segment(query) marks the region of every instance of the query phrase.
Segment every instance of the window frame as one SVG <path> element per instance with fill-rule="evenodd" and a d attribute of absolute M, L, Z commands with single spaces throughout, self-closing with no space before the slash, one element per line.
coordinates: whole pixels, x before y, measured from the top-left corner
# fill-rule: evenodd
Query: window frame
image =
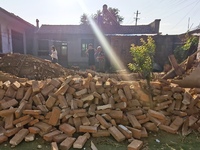
<path fill-rule="evenodd" d="M 86 57 L 86 55 L 87 57 L 86 52 L 88 48 L 89 43 L 90 44 L 94 45 L 94 39 L 81 39 L 81 57 Z"/>

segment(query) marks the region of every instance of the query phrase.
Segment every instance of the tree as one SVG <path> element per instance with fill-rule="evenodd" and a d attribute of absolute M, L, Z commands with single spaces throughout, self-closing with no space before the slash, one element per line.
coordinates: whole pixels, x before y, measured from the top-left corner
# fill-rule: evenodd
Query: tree
<path fill-rule="evenodd" d="M 198 37 L 192 35 L 186 34 L 183 40 L 184 44 L 185 45 L 179 46 L 177 46 L 174 51 L 175 58 L 177 59 L 178 63 L 180 63 L 185 60 L 188 56 L 192 54 L 197 50 L 198 44 Z"/>
<path fill-rule="evenodd" d="M 142 77 L 148 80 L 152 79 L 151 78 L 151 73 L 153 69 L 153 59 L 155 52 L 155 44 L 154 40 L 150 37 L 148 37 L 147 40 L 147 42 L 144 41 L 144 39 L 140 39 L 140 40 L 142 44 L 141 46 L 136 46 L 133 44 L 131 45 L 130 52 L 133 57 L 133 63 L 128 64 L 130 70 L 132 70 L 139 73 Z"/>
<path fill-rule="evenodd" d="M 80 24 L 85 25 L 89 25 L 89 21 L 87 15 L 84 13 L 80 18 Z"/>
<path fill-rule="evenodd" d="M 128 66 L 130 70 L 137 72 L 147 81 L 147 86 L 150 98 L 150 105 L 152 108 L 152 90 L 150 85 L 152 70 L 153 72 L 153 60 L 155 52 L 156 45 L 155 47 L 155 41 L 150 37 L 148 37 L 146 43 L 144 39 L 140 39 L 142 44 L 141 46 L 136 46 L 133 44 L 131 45 L 130 52 L 133 57 L 133 63 L 129 63 Z"/>
<path fill-rule="evenodd" d="M 123 17 L 119 15 L 119 9 L 115 8 L 111 8 L 110 6 L 107 10 L 107 5 L 104 5 L 105 9 L 104 7 L 103 11 L 99 10 L 98 9 L 96 14 L 90 15 L 92 16 L 91 18 L 97 22 L 99 22 L 101 19 L 101 23 L 104 24 L 113 25 L 120 24 L 122 23 L 124 18 Z M 81 24 L 89 24 L 89 22 L 87 18 L 87 15 L 85 14 L 84 13 L 81 17 L 81 21 L 80 19 Z"/>
<path fill-rule="evenodd" d="M 98 20 L 98 17 L 102 17 L 102 24 L 113 25 L 120 24 L 122 23 L 124 18 L 123 17 L 119 15 L 119 9 L 115 8 L 108 7 L 110 8 L 106 9 L 102 12 L 100 10 L 96 12 L 98 13 L 96 15 L 97 17 L 93 19 Z"/>

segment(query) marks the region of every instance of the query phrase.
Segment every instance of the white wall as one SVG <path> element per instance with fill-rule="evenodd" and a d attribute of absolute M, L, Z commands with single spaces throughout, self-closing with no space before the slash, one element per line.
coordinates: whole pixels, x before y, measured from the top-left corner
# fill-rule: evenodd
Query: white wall
<path fill-rule="evenodd" d="M 10 35 L 11 31 L 11 30 L 5 26 L 6 25 L 1 24 L 1 32 L 2 36 L 1 34 L 2 38 L 2 49 L 3 53 L 7 53 L 12 52 L 12 44 L 11 33 Z"/>
<path fill-rule="evenodd" d="M 0 12 L 0 19 L 1 29 L 2 45 L 2 49 L 3 53 L 8 53 L 13 52 L 12 43 L 11 29 L 12 30 L 14 30 L 18 32 L 23 34 L 24 49 L 24 53 L 26 53 L 26 41 L 25 32 L 22 24 L 20 27 L 18 20 L 16 23 L 16 20 L 12 19 L 11 17 L 7 16 L 4 14 Z"/>

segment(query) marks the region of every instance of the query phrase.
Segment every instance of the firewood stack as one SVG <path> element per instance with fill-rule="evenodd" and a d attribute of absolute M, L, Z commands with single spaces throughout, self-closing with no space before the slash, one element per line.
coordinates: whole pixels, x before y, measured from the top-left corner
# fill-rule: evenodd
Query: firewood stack
<path fill-rule="evenodd" d="M 200 118 L 199 114 L 200 108 L 200 89 L 185 89 L 169 83 L 165 80 L 156 81 L 151 83 L 153 90 L 153 101 L 154 107 L 150 109 L 149 104 L 149 97 L 142 89 L 137 82 L 126 82 L 118 81 L 112 78 L 93 76 L 89 73 L 85 78 L 78 75 L 49 79 L 40 81 L 32 80 L 21 82 L 16 81 L 11 83 L 10 81 L 0 82 L 0 143 L 7 141 L 13 146 L 17 146 L 21 141 L 33 141 L 37 133 L 45 140 L 51 143 L 52 147 L 63 150 L 71 147 L 81 149 L 90 137 L 98 137 L 113 136 L 119 142 L 126 140 L 132 141 L 128 146 L 128 150 L 139 150 L 143 145 L 142 137 L 148 137 L 148 131 L 158 132 L 160 129 L 173 134 L 180 132 L 185 136 L 189 134 L 192 130 L 200 131 Z M 74 133 L 79 133 L 77 137 Z"/>

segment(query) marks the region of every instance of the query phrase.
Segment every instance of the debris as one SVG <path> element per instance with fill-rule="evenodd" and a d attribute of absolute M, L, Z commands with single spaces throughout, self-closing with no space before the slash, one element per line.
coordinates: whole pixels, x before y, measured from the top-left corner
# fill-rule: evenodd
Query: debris
<path fill-rule="evenodd" d="M 37 147 L 38 149 L 42 149 L 42 145 L 38 145 Z"/>
<path fill-rule="evenodd" d="M 160 143 L 160 140 L 158 139 L 154 140 L 158 143 Z"/>
<path fill-rule="evenodd" d="M 84 74 L 80 73 L 67 75 L 66 71 L 63 75 L 62 73 L 56 78 L 50 78 L 42 80 L 29 79 L 23 80 L 12 80 L 0 81 L 0 115 L 2 118 L 2 125 L 0 128 L 0 143 L 6 141 L 10 141 L 11 145 L 16 146 L 23 140 L 32 141 L 37 134 L 47 141 L 52 143 L 52 147 L 62 149 L 68 149 L 72 147 L 77 148 L 83 148 L 85 143 L 90 137 L 100 137 L 113 136 L 119 142 L 126 140 L 131 141 L 127 149 L 141 149 L 143 143 L 141 137 L 148 137 L 150 131 L 158 132 L 160 129 L 173 134 L 181 132 L 184 136 L 194 131 L 200 132 L 200 102 L 199 89 L 186 89 L 162 79 L 152 82 L 153 108 L 149 109 L 149 95 L 145 92 L 143 83 L 133 82 L 125 82 L 113 77 L 104 75 L 98 75 L 93 72 Z M 37 148 L 42 148 L 39 144 Z M 158 139 L 155 141 L 159 143 Z"/>
<path fill-rule="evenodd" d="M 51 63 L 50 61 L 38 58 L 35 57 L 30 55 L 16 54 L 5 54 L 0 60 L 0 65 L 1 71 L 5 72 L 18 77 L 32 79 L 40 80 L 50 78 L 54 78 L 66 75 L 67 73 L 67 69 L 64 68 L 58 64 Z"/>

